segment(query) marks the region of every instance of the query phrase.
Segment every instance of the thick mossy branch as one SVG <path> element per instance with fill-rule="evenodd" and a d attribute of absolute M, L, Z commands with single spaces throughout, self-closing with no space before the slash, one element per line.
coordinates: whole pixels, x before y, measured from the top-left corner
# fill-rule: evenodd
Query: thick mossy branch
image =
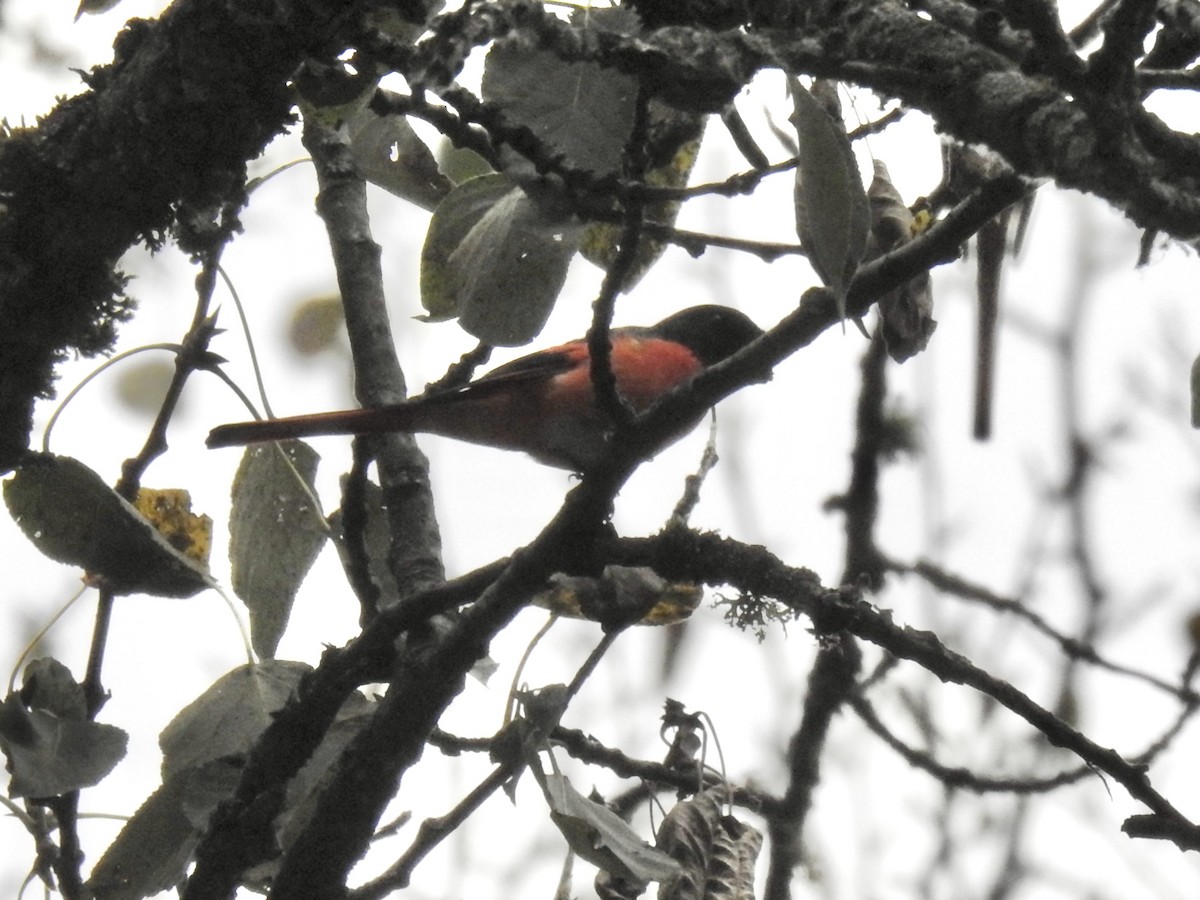
<path fill-rule="evenodd" d="M 114 62 L 87 75 L 88 90 L 62 102 L 33 128 L 17 130 L 0 141 L 0 403 L 0 473 L 13 467 L 27 445 L 34 399 L 52 394 L 53 366 L 72 353 L 94 354 L 108 349 L 131 304 L 123 292 L 124 279 L 113 270 L 122 253 L 141 240 L 155 246 L 172 229 L 185 252 L 200 253 L 237 228 L 236 213 L 244 201 L 245 167 L 290 120 L 292 103 L 287 81 L 302 59 L 327 47 L 348 15 L 343 3 L 297 2 L 264 7 L 213 0 L 183 0 L 154 22 L 131 20 L 114 43 Z"/>

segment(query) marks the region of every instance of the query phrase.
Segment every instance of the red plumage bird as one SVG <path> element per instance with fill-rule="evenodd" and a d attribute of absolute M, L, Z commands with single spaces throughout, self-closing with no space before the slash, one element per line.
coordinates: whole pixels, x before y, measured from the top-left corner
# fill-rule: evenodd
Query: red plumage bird
<path fill-rule="evenodd" d="M 425 432 L 495 447 L 526 452 L 542 463 L 579 472 L 587 471 L 601 457 L 612 426 L 594 402 L 587 342 L 582 339 L 536 352 L 499 367 L 459 389 L 422 396 L 400 404 L 219 426 L 211 431 L 206 444 L 212 448 L 318 435 L 393 432 Z M 652 326 L 613 329 L 610 336 L 611 366 L 620 394 L 634 411 L 644 411 L 657 399 L 704 369 L 730 356 L 763 333 L 746 315 L 724 306 L 706 305 L 685 309 Z M 684 424 L 671 438 L 679 439 L 700 422 L 698 417 Z"/>

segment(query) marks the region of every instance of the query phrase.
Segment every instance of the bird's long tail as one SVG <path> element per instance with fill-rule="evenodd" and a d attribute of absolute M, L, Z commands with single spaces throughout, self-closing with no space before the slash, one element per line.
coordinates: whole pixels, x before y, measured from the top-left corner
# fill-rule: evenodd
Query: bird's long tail
<path fill-rule="evenodd" d="M 208 448 L 216 448 L 321 435 L 360 434 L 410 430 L 417 425 L 415 412 L 422 404 L 404 404 L 395 406 L 358 409 L 221 425 L 211 430 L 206 441 Z"/>

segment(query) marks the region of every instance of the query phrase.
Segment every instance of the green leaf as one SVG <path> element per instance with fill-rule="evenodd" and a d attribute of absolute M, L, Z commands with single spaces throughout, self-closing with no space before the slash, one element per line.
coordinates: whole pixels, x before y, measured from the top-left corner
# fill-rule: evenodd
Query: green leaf
<path fill-rule="evenodd" d="M 848 137 L 841 122 L 834 119 L 809 91 L 793 78 L 788 81 L 794 99 L 794 110 L 791 120 L 797 129 L 799 141 L 795 188 L 795 205 L 798 236 L 812 266 L 825 285 L 836 293 L 839 316 L 845 316 L 845 292 L 864 254 L 870 227 L 869 203 Z"/>
<path fill-rule="evenodd" d="M 514 188 L 481 218 L 450 257 L 449 264 L 458 277 L 463 305 L 459 318 L 462 327 L 482 341 L 498 346 L 513 346 L 528 343 L 541 331 L 564 283 L 569 263 L 577 250 L 583 232 L 580 225 L 547 216 L 520 188 Z"/>
<path fill-rule="evenodd" d="M 57 660 L 48 657 L 33 660 L 25 667 L 20 694 L 22 702 L 30 709 L 42 709 L 62 719 L 83 720 L 87 718 L 87 702 L 82 686 L 76 681 L 68 668 Z"/>
<path fill-rule="evenodd" d="M 475 151 L 465 147 L 455 147 L 448 139 L 442 138 L 436 154 L 438 167 L 454 184 L 459 184 L 473 178 L 494 172 L 489 163 Z"/>
<path fill-rule="evenodd" d="M 397 114 L 381 116 L 364 106 L 346 120 L 353 154 L 360 174 L 372 183 L 431 212 L 453 187 L 449 178 L 442 174 L 433 153 L 420 138 L 404 116 Z"/>
<path fill-rule="evenodd" d="M 51 797 L 94 785 L 103 779 L 125 755 L 128 735 L 114 726 L 83 720 L 61 718 L 43 709 L 28 709 L 17 695 L 10 695 L 0 706 L 0 746 L 8 760 L 8 768 L 11 773 L 10 795 L 16 797 Z"/>
<path fill-rule="evenodd" d="M 182 710 L 162 732 L 159 741 L 163 756 L 163 772 L 164 780 L 179 772 L 198 768 L 211 760 L 244 755 L 249 751 L 272 720 L 273 714 L 284 705 L 310 667 L 300 662 L 268 660 L 258 664 L 240 666 L 220 678 L 199 697 Z"/>
<path fill-rule="evenodd" d="M 256 445 L 246 449 L 233 483 L 230 523 L 230 555 L 232 588 L 249 609 L 252 645 L 261 658 L 272 658 L 285 629 L 296 593 L 329 535 L 319 509 L 314 507 L 314 478 L 320 456 L 310 447 L 299 440 Z M 309 488 L 303 489 L 297 474 Z"/>
<path fill-rule="evenodd" d="M 167 359 L 155 358 L 128 362 L 122 366 L 115 382 L 116 394 L 121 403 L 132 412 L 149 417 L 157 415 L 176 371 L 174 362 Z"/>
<path fill-rule="evenodd" d="M 241 776 L 244 758 L 310 667 L 296 662 L 268 661 L 258 665 L 240 667 L 225 675 L 178 715 L 159 736 L 164 755 L 163 784 L 131 818 L 95 868 L 88 886 L 96 891 L 97 900 L 139 900 L 180 883 L 216 807 L 234 793 Z M 367 721 L 375 706 L 359 693 L 352 694 L 313 755 L 288 786 L 286 801 L 274 825 L 282 848 L 300 832 L 315 806 L 315 797 L 340 753 Z M 252 870 L 251 881 L 271 876 L 278 861 L 269 861 Z"/>
<path fill-rule="evenodd" d="M 449 258 L 483 216 L 514 188 L 512 180 L 500 174 L 490 174 L 468 179 L 457 186 L 434 211 L 422 249 L 420 279 L 421 301 L 431 321 L 442 321 L 457 317 L 462 309 L 455 274 L 449 266 Z"/>
<path fill-rule="evenodd" d="M 650 165 L 644 179 L 647 184 L 657 187 L 681 188 L 686 187 L 698 156 L 704 131 L 705 117 L 677 110 L 657 101 L 650 104 L 648 146 Z M 610 223 L 595 223 L 587 227 L 580 252 L 589 261 L 604 268 L 608 267 L 616 255 L 623 226 Z M 623 285 L 623 290 L 631 290 L 668 248 L 667 242 L 643 235 L 638 248 L 637 256 Z M 676 221 L 683 202 L 676 200 L 655 200 L 645 205 L 644 214 L 647 221 L 671 227 Z"/>
<path fill-rule="evenodd" d="M 527 343 L 541 331 L 565 280 L 568 266 L 579 245 L 583 230 L 580 224 L 537 203 L 504 175 L 485 175 L 458 185 L 435 211 L 422 251 L 421 266 L 422 304 L 435 321 L 458 316 L 462 327 L 487 344 L 513 346 Z"/>
<path fill-rule="evenodd" d="M 189 597 L 215 584 L 207 570 L 175 549 L 135 508 L 114 492 L 94 471 L 75 459 L 47 454 L 32 454 L 4 485 L 4 499 L 14 520 L 43 554 L 59 562 L 78 566 L 118 594 L 142 593 L 170 597 Z"/>
<path fill-rule="evenodd" d="M 528 127 L 554 154 L 563 156 L 568 166 L 602 175 L 619 172 L 634 120 L 637 91 L 637 79 L 591 62 L 565 62 L 549 50 L 532 49 L 517 42 L 503 42 L 493 46 L 486 57 L 482 85 L 483 98 L 498 107 L 507 125 Z M 625 10 L 589 10 L 576 13 L 571 20 L 577 27 L 624 31 L 636 26 L 636 17 Z M 527 167 L 523 160 L 514 165 Z"/>
<path fill-rule="evenodd" d="M 235 791 L 242 767 L 233 760 L 212 760 L 198 769 L 179 773 L 168 778 L 130 818 L 93 869 L 86 886 L 97 900 L 138 900 L 170 889 L 181 883 L 213 810 Z"/>
<path fill-rule="evenodd" d="M 312 356 L 337 345 L 339 338 L 345 334 L 344 313 L 340 294 L 327 294 L 307 298 L 295 304 L 291 311 L 288 332 L 288 341 L 292 350 L 302 357 Z"/>
<path fill-rule="evenodd" d="M 355 691 L 349 697 L 313 754 L 288 785 L 284 807 L 275 824 L 276 836 L 280 847 L 286 850 L 299 836 L 310 820 L 323 790 L 332 777 L 337 760 L 348 745 L 365 727 L 376 710 L 376 704 Z"/>
<path fill-rule="evenodd" d="M 391 535 L 385 509 L 382 504 L 383 494 L 381 487 L 372 481 L 365 479 L 362 489 L 362 500 L 364 507 L 365 521 L 361 538 L 365 545 L 369 577 L 380 592 L 375 602 L 376 608 L 382 610 L 393 606 L 400 601 L 400 592 L 387 561 L 391 545 Z M 329 522 L 335 538 L 335 545 L 344 569 L 350 571 L 356 562 L 346 539 L 344 523 L 344 510 L 340 508 L 330 515 Z M 343 476 L 342 483 L 344 494 L 347 476 Z"/>
<path fill-rule="evenodd" d="M 556 773 L 543 773 L 536 764 L 530 768 L 542 788 L 550 809 L 550 817 L 565 838 L 574 853 L 611 875 L 624 880 L 645 883 L 668 880 L 679 871 L 678 863 L 646 842 L 619 816 L 605 805 L 585 797 L 575 790 L 566 777 Z"/>
<path fill-rule="evenodd" d="M 937 324 L 933 317 L 933 300 L 931 282 L 928 271 L 921 273 L 878 299 L 877 304 L 883 336 L 889 354 L 898 364 L 924 350 Z M 892 183 L 886 165 L 879 161 L 874 161 L 875 174 L 868 192 L 871 211 L 872 229 L 866 257 L 869 261 L 912 240 L 917 228 L 915 218 Z"/>

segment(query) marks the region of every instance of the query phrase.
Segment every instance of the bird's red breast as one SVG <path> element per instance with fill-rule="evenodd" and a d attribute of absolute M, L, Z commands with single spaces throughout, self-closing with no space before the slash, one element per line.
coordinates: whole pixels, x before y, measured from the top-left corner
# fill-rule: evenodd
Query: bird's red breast
<path fill-rule="evenodd" d="M 639 333 L 616 333 L 611 344 L 610 365 L 621 396 L 636 412 L 646 409 L 657 399 L 697 374 L 704 367 L 689 348 L 676 342 Z M 562 402 L 591 407 L 595 403 L 590 368 L 590 355 L 585 341 L 575 341 L 543 352 L 570 361 L 547 381 L 547 395 L 560 397 Z M 478 383 L 483 384 L 490 380 L 490 375 Z"/>

